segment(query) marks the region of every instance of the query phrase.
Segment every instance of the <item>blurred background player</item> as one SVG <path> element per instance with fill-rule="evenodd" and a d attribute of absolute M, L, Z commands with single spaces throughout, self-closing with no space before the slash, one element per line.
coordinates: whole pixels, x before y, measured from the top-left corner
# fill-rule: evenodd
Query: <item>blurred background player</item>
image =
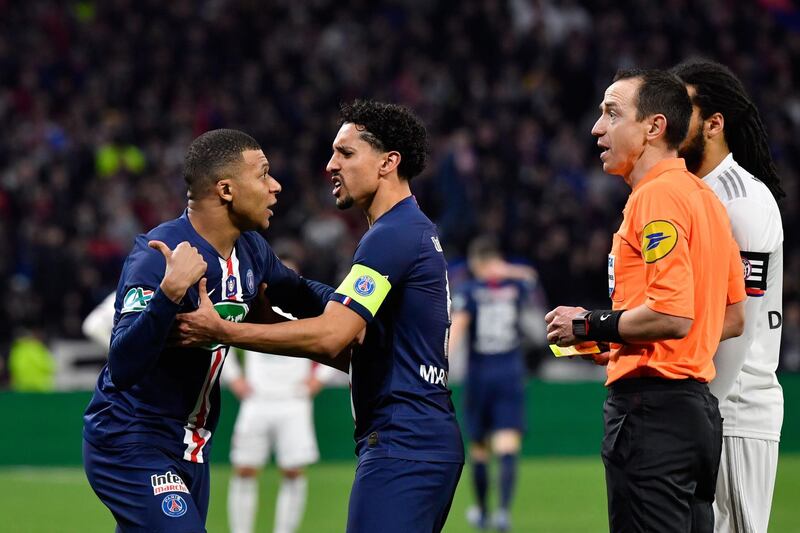
<path fill-rule="evenodd" d="M 233 469 L 228 492 L 228 519 L 231 533 L 253 533 L 258 502 L 258 475 L 273 449 L 275 461 L 280 470 L 281 481 L 275 508 L 274 533 L 292 533 L 298 529 L 303 517 L 307 495 L 307 483 L 304 468 L 318 461 L 319 455 L 313 421 L 313 397 L 336 371 L 307 359 L 280 356 L 244 350 L 244 371 L 235 356 L 227 359 L 221 375 L 222 384 L 227 384 L 241 402 L 233 433 L 230 457 Z M 284 264 L 297 272 L 298 263 L 286 251 L 277 253 Z"/>
<path fill-rule="evenodd" d="M 673 70 L 686 84 L 693 104 L 693 113 L 688 135 L 678 153 L 686 160 L 687 169 L 699 176 L 713 189 L 726 208 L 745 268 L 746 305 L 744 335 L 721 342 L 714 358 L 717 375 L 710 385 L 711 392 L 719 399 L 724 438 L 714 505 L 716 531 L 766 532 L 768 526 L 777 467 L 779 441 L 783 418 L 783 392 L 776 375 L 782 328 L 783 248 L 784 236 L 781 215 L 776 201 L 784 196 L 758 111 L 739 80 L 727 67 L 711 61 L 695 60 L 677 65 Z"/>
<path fill-rule="evenodd" d="M 113 322 L 115 311 L 114 307 L 116 292 L 112 292 L 86 316 L 82 324 L 82 331 L 86 337 L 108 350 L 110 344 L 113 327 Z"/>
<path fill-rule="evenodd" d="M 468 266 L 475 278 L 461 287 L 453 298 L 450 352 L 456 353 L 462 341 L 466 338 L 469 355 L 467 364 L 465 414 L 470 443 L 469 455 L 472 463 L 474 492 L 478 503 L 468 510 L 468 522 L 481 530 L 489 526 L 488 509 L 489 476 L 488 465 L 491 453 L 499 459 L 499 507 L 491 521 L 496 530 L 505 531 L 510 529 L 509 510 L 516 480 L 517 462 L 524 426 L 524 391 L 527 369 L 521 342 L 523 331 L 523 312 L 533 292 L 537 274 L 532 268 L 508 263 L 503 259 L 497 241 L 488 235 L 475 239 L 468 248 Z"/>

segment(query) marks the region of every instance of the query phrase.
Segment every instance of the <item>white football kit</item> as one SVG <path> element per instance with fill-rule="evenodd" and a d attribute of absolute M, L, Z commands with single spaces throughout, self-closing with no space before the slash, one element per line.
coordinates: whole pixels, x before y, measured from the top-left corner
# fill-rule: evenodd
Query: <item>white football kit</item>
<path fill-rule="evenodd" d="M 301 467 L 317 462 L 319 455 L 313 422 L 313 406 L 308 387 L 308 381 L 311 377 L 313 362 L 307 359 L 289 357 L 245 351 L 244 355 L 245 377 L 253 393 L 242 401 L 233 432 L 230 460 L 233 465 L 241 466 L 262 467 L 270 454 L 274 452 L 276 465 L 284 469 Z M 241 376 L 242 370 L 235 357 L 228 357 L 223 370 L 223 383 Z"/>
<path fill-rule="evenodd" d="M 734 236 L 741 250 L 747 296 L 745 307 L 745 326 L 743 335 L 721 342 L 713 360 L 718 374 L 710 384 L 711 391 L 718 399 L 722 417 L 724 442 L 714 505 L 716 531 L 767 532 L 777 465 L 777 455 L 783 418 L 783 392 L 776 375 L 782 327 L 783 228 L 777 203 L 768 188 L 739 165 L 730 153 L 720 164 L 702 179 L 714 190 L 728 212 Z"/>

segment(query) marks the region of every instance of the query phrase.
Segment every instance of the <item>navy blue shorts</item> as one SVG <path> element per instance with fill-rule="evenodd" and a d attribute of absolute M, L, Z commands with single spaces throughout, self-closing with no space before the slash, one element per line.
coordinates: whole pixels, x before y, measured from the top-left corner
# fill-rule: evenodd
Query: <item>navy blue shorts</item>
<path fill-rule="evenodd" d="M 204 533 L 209 499 L 209 474 L 208 465 L 204 463 L 191 463 L 153 447 L 141 445 L 127 445 L 112 449 L 100 448 L 84 440 L 83 445 L 84 468 L 89 482 L 96 494 L 112 513 L 117 523 L 117 532 Z"/>
<path fill-rule="evenodd" d="M 525 430 L 524 413 L 524 384 L 516 379 L 497 379 L 489 380 L 473 379 L 467 381 L 465 399 L 465 416 L 468 435 L 471 442 L 482 442 L 493 432 L 503 429 L 514 429 L 521 432 Z"/>
<path fill-rule="evenodd" d="M 463 464 L 459 463 L 416 461 L 392 458 L 375 458 L 363 461 L 358 465 L 350 497 L 347 533 L 436 533 L 441 531 L 447 518 Z"/>

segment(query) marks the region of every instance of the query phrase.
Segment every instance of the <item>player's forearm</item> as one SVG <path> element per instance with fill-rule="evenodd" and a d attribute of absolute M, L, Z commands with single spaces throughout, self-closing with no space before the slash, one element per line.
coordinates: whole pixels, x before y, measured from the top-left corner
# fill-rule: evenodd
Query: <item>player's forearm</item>
<path fill-rule="evenodd" d="M 680 339 L 687 335 L 691 327 L 693 320 L 688 318 L 669 315 L 655 311 L 643 304 L 633 309 L 625 311 L 620 318 L 618 328 L 620 336 L 627 342 L 645 342 L 672 339 Z"/>
<path fill-rule="evenodd" d="M 126 390 L 139 382 L 150 369 L 154 367 L 163 349 L 171 326 L 180 306 L 172 301 L 159 289 L 155 293 L 145 309 L 132 318 L 123 317 L 114 333 L 109 353 L 109 367 L 111 379 L 117 389 Z M 129 326 L 124 323 L 128 320 L 132 320 Z"/>
<path fill-rule="evenodd" d="M 756 317 L 760 311 L 760 301 L 756 298 L 748 298 L 743 302 L 739 302 L 745 310 L 743 314 L 750 315 L 752 318 L 744 323 L 742 335 L 721 342 L 714 356 L 714 363 L 716 375 L 709 385 L 711 392 L 721 401 L 730 393 L 742 368 L 755 336 L 757 325 Z M 726 309 L 726 322 L 730 311 L 731 306 Z"/>
<path fill-rule="evenodd" d="M 749 345 L 745 340 L 744 335 L 721 342 L 714 356 L 714 363 L 716 374 L 714 378 L 709 384 L 710 392 L 721 401 L 730 393 L 743 366 Z"/>
<path fill-rule="evenodd" d="M 348 345 L 353 339 L 346 339 L 330 321 L 319 317 L 308 319 L 271 324 L 257 324 L 221 322 L 219 336 L 222 343 L 254 351 L 308 358 L 322 362 L 336 358 Z"/>
<path fill-rule="evenodd" d="M 722 341 L 736 337 L 738 337 L 743 334 L 745 326 L 745 301 L 734 304 L 728 305 L 725 312 L 722 331 L 720 340 Z"/>

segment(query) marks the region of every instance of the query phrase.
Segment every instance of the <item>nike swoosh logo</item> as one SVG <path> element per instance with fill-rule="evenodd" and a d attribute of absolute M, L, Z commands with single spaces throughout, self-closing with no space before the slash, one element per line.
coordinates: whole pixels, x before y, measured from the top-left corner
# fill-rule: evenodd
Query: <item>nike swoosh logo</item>
<path fill-rule="evenodd" d="M 609 314 L 603 314 L 605 315 L 601 315 L 600 318 L 601 321 L 605 321 L 607 319 L 612 315 Z"/>

